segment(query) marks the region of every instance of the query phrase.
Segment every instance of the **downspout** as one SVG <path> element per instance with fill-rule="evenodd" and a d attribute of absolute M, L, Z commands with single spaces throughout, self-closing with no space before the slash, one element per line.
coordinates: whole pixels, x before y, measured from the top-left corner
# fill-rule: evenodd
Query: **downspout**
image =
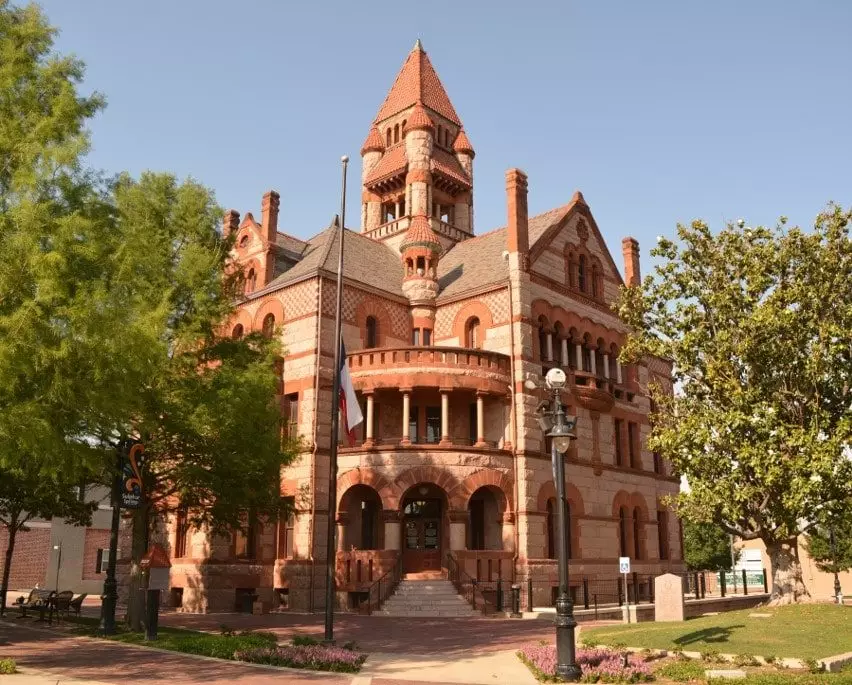
<path fill-rule="evenodd" d="M 513 580 L 514 581 L 519 555 L 519 517 L 520 505 L 519 501 L 518 470 L 517 454 L 518 450 L 517 442 L 516 399 L 515 353 L 514 346 L 514 323 L 511 278 L 507 286 L 509 306 L 510 343 L 510 379 L 511 384 L 510 391 L 511 400 L 510 419 L 510 432 L 512 443 L 512 454 L 514 482 L 515 521 L 514 534 L 514 550 L 512 570 Z"/>
<path fill-rule="evenodd" d="M 314 408 L 311 431 L 313 443 L 310 491 L 311 495 L 311 514 L 309 559 L 311 563 L 310 597 L 309 606 L 310 611 L 313 612 L 314 600 L 314 553 L 316 506 L 316 475 L 318 446 L 317 437 L 317 428 L 320 388 L 322 325 L 323 278 L 320 274 L 318 278 L 319 282 L 316 310 L 317 314 L 317 321 L 316 334 L 317 346 L 316 367 L 314 387 L 315 394 L 314 399 Z"/>

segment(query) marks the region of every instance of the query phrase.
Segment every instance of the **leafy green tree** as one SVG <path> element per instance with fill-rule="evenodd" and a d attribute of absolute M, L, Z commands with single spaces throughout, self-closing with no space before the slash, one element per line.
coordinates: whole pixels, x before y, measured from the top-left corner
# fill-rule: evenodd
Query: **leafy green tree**
<path fill-rule="evenodd" d="M 217 230 L 222 213 L 209 190 L 191 180 L 179 183 L 169 174 L 144 173 L 138 181 L 122 175 L 114 187 L 114 232 L 119 241 L 111 269 L 111 294 L 121 302 L 131 331 L 138 326 L 148 347 L 147 377 L 135 388 L 136 406 L 112 431 L 112 437 L 135 436 L 145 444 L 147 505 L 135 512 L 128 608 L 131 627 L 137 627 L 141 616 L 134 601 L 141 573 L 139 566 L 153 518 L 180 507 L 188 508 L 192 523 L 216 533 L 247 524 L 247 515 L 277 517 L 281 504 L 279 480 L 280 470 L 295 453 L 281 438 L 279 406 L 274 402 L 280 378 L 280 349 L 275 340 L 256 334 L 236 340 L 219 333 L 233 311 L 242 277 L 230 262 L 230 240 L 223 240 Z"/>
<path fill-rule="evenodd" d="M 632 361 L 651 353 L 673 360 L 677 394 L 671 398 L 651 388 L 659 409 L 651 431 L 650 448 L 663 454 L 688 481 L 691 489 L 675 498 L 679 514 L 690 521 L 712 523 L 743 539 L 762 539 L 772 562 L 774 603 L 794 602 L 807 597 L 795 548 L 798 536 L 810 528 L 823 510 L 849 497 L 852 489 L 852 463 L 843 452 L 852 442 L 852 339 L 852 248 L 848 227 L 850 212 L 832 204 L 818 217 L 811 232 L 787 227 L 785 218 L 775 228 L 728 226 L 715 235 L 703 221 L 678 227 L 678 242 L 661 238 L 652 253 L 661 262 L 640 287 L 623 288 L 617 309 L 634 331 L 622 354 Z"/>
<path fill-rule="evenodd" d="M 732 566 L 730 538 L 728 534 L 717 525 L 708 523 L 695 523 L 686 519 L 683 525 L 684 547 L 684 556 L 688 569 L 697 571 L 704 570 L 730 570 Z"/>
<path fill-rule="evenodd" d="M 840 573 L 852 569 L 852 503 L 846 503 L 838 512 L 824 515 L 823 520 L 812 528 L 806 539 L 807 551 L 816 562 L 819 569 L 827 573 Z M 834 535 L 834 548 L 832 551 L 832 531 Z"/>
<path fill-rule="evenodd" d="M 37 518 L 49 520 L 58 517 L 64 518 L 67 522 L 79 525 L 90 525 L 92 512 L 97 508 L 97 502 L 86 502 L 72 482 L 78 484 L 82 481 L 75 478 L 68 478 L 67 472 L 59 471 L 50 477 L 40 474 L 38 469 L 16 470 L 0 469 L 0 524 L 6 529 L 8 540 L 0 586 L 0 616 L 4 614 L 17 533 L 28 531 L 27 523 Z"/>

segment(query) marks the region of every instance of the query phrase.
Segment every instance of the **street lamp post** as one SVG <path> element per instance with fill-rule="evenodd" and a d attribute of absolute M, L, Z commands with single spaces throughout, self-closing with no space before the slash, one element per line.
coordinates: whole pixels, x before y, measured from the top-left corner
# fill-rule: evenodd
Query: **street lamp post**
<path fill-rule="evenodd" d="M 543 429 L 551 440 L 551 451 L 553 474 L 557 494 L 558 508 L 558 559 L 559 589 L 556 601 L 556 615 L 555 620 L 557 661 L 556 674 L 568 681 L 578 681 L 581 676 L 581 669 L 576 662 L 575 645 L 575 630 L 577 625 L 573 612 L 574 606 L 569 594 L 568 555 L 567 545 L 568 525 L 566 510 L 564 455 L 576 437 L 574 431 L 576 424 L 576 417 L 566 417 L 562 407 L 560 394 L 567 381 L 566 373 L 558 368 L 553 368 L 546 374 L 545 385 L 552 393 L 552 400 L 549 410 L 540 415 L 539 420 Z"/>
<path fill-rule="evenodd" d="M 835 531 L 832 525 L 829 530 L 829 538 L 833 565 L 834 585 L 834 590 L 835 602 L 838 604 L 843 604 L 843 597 L 838 572 L 838 565 L 836 549 L 836 544 Z"/>

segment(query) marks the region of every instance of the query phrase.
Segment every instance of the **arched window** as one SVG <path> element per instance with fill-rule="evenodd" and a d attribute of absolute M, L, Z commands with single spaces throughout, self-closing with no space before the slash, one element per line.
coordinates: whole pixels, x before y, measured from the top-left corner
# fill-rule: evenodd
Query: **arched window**
<path fill-rule="evenodd" d="M 589 346 L 590 344 L 589 340 L 584 340 L 582 344 L 582 370 L 585 372 L 591 372 L 591 359 L 592 351 Z"/>
<path fill-rule="evenodd" d="M 394 125 L 394 141 L 392 142 L 397 143 L 399 140 L 399 124 Z"/>
<path fill-rule="evenodd" d="M 640 534 L 641 530 L 640 511 L 638 507 L 634 509 L 633 516 L 633 520 L 634 554 L 635 554 L 634 558 L 638 560 L 642 558 L 641 551 L 641 543 Z"/>
<path fill-rule="evenodd" d="M 580 255 L 578 262 L 578 287 L 581 292 L 586 292 L 586 259 L 585 255 Z"/>
<path fill-rule="evenodd" d="M 573 252 L 569 252 L 567 260 L 567 276 L 568 286 L 574 288 L 576 287 L 576 276 L 577 266 L 576 257 Z"/>
<path fill-rule="evenodd" d="M 182 558 L 187 556 L 187 540 L 189 531 L 188 516 L 188 510 L 185 505 L 181 505 L 177 512 L 176 523 L 176 530 L 175 545 L 173 557 L 178 558 Z"/>
<path fill-rule="evenodd" d="M 477 349 L 481 347 L 482 342 L 480 328 L 480 320 L 476 317 L 471 317 L 466 324 L 466 334 L 465 347 Z"/>
<path fill-rule="evenodd" d="M 263 320 L 262 327 L 262 335 L 267 338 L 272 338 L 274 332 L 275 322 L 275 316 L 271 313 L 265 316 Z"/>
<path fill-rule="evenodd" d="M 386 147 L 390 147 L 392 143 L 392 134 L 391 129 L 392 128 L 388 127 L 386 133 Z"/>
<path fill-rule="evenodd" d="M 660 560 L 667 560 L 669 557 L 669 550 L 668 517 L 667 512 L 662 510 L 657 510 L 658 532 L 659 556 Z"/>
<path fill-rule="evenodd" d="M 592 269 L 591 286 L 591 293 L 593 297 L 598 298 L 599 296 L 599 271 L 597 265 L 593 265 Z"/>
<path fill-rule="evenodd" d="M 378 346 L 378 322 L 376 318 L 372 316 L 368 316 L 366 320 L 366 342 L 365 346 L 368 348 L 373 348 Z"/>
<path fill-rule="evenodd" d="M 629 556 L 628 548 L 627 529 L 627 511 L 625 507 L 621 507 L 619 510 L 619 544 L 620 556 Z"/>
<path fill-rule="evenodd" d="M 402 131 L 403 135 L 405 134 L 406 130 L 407 119 L 406 121 L 405 118 L 402 122 Z"/>
<path fill-rule="evenodd" d="M 246 294 L 250 293 L 254 291 L 256 286 L 256 274 L 254 268 L 251 268 L 247 275 L 245 286 L 245 290 Z"/>
<path fill-rule="evenodd" d="M 242 338 L 244 333 L 244 328 L 242 324 L 236 324 L 232 331 L 231 338 L 238 340 Z"/>
<path fill-rule="evenodd" d="M 239 247 L 244 249 L 247 245 L 249 240 L 249 235 L 245 235 L 240 239 L 239 243 Z"/>

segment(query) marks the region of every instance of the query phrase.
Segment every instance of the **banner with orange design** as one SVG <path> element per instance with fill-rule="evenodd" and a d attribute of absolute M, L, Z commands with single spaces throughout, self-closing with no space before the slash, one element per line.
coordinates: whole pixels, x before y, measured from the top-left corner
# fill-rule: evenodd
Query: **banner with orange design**
<path fill-rule="evenodd" d="M 132 440 L 126 440 L 121 443 L 122 463 L 120 494 L 120 508 L 135 509 L 140 507 L 144 501 L 142 470 L 144 459 L 144 446 L 139 442 Z"/>

